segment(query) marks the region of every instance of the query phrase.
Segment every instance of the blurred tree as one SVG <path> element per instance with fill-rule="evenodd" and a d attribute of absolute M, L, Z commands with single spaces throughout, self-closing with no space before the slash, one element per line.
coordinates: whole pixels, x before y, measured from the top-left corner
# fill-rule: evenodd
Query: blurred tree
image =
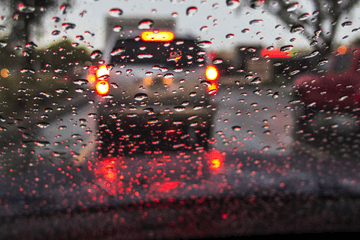
<path fill-rule="evenodd" d="M 65 40 L 61 40 L 45 48 L 39 48 L 34 51 L 34 56 L 37 62 L 41 63 L 41 68 L 45 69 L 54 71 L 54 69 L 58 69 L 60 73 L 65 73 L 71 70 L 74 66 L 78 65 L 82 66 L 86 61 L 91 61 L 90 54 L 87 48 L 83 47 L 77 47 L 73 46 L 72 42 L 69 38 Z"/>
<path fill-rule="evenodd" d="M 336 45 L 334 40 L 339 29 L 340 24 L 343 26 L 351 25 L 352 23 L 348 21 L 347 22 L 339 23 L 343 17 L 350 13 L 358 5 L 360 1 L 356 0 L 322 0 L 304 1 L 307 6 L 301 6 L 301 2 L 290 0 L 247 0 L 237 7 L 236 12 L 240 13 L 245 5 L 249 6 L 254 9 L 261 8 L 267 12 L 275 16 L 288 27 L 291 33 L 302 33 L 309 41 L 310 45 L 324 55 L 326 55 L 330 53 Z"/>
<path fill-rule="evenodd" d="M 8 37 L 8 41 L 10 41 L 15 44 L 24 45 L 27 51 L 24 55 L 28 57 L 27 63 L 27 67 L 31 66 L 31 50 L 37 46 L 31 42 L 30 38 L 33 28 L 41 26 L 43 22 L 43 17 L 49 10 L 57 7 L 62 6 L 60 10 L 65 13 L 67 5 L 68 7 L 73 0 L 64 0 L 61 4 L 56 0 L 1 0 L 0 4 L 6 7 L 12 17 L 9 22 L 10 34 Z"/>

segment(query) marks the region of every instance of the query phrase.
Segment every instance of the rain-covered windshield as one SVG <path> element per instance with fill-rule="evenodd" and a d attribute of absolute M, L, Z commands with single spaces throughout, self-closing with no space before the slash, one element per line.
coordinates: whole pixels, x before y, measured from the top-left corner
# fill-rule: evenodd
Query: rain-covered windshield
<path fill-rule="evenodd" d="M 77 0 L 0 0 L 0 234 L 5 239 L 68 239 L 167 239 L 238 236 L 296 232 L 359 231 L 360 173 L 360 76 L 359 72 L 360 52 L 359 20 L 360 1 L 353 0 Z"/>

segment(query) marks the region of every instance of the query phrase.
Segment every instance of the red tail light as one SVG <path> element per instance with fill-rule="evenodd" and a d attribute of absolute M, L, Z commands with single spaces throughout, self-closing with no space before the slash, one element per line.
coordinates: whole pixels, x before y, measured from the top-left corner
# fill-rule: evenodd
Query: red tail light
<path fill-rule="evenodd" d="M 110 70 L 108 69 L 106 65 L 103 65 L 99 66 L 99 67 L 96 72 L 96 77 L 99 79 L 103 80 L 109 78 L 110 74 Z"/>
<path fill-rule="evenodd" d="M 215 81 L 218 78 L 219 74 L 218 69 L 216 67 L 212 66 L 208 66 L 206 69 L 205 75 L 206 75 L 207 80 L 211 81 Z"/>
<path fill-rule="evenodd" d="M 96 84 L 95 88 L 97 93 L 101 95 L 105 95 L 108 94 L 109 90 L 109 83 L 107 81 L 103 80 L 102 81 L 98 81 Z"/>
<path fill-rule="evenodd" d="M 206 79 L 212 84 L 209 86 L 207 86 L 207 92 L 211 95 L 217 93 L 218 89 L 218 84 L 216 80 L 217 80 L 219 76 L 219 72 L 217 68 L 214 66 L 208 66 L 205 71 Z"/>

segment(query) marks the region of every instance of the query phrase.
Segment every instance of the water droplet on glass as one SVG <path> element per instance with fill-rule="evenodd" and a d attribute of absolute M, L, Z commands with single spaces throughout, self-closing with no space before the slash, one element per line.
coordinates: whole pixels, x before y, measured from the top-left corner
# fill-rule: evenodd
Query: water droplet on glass
<path fill-rule="evenodd" d="M 310 14 L 309 13 L 305 13 L 303 14 L 300 16 L 299 16 L 298 20 L 302 21 L 307 19 L 308 17 L 309 19 Z"/>
<path fill-rule="evenodd" d="M 27 6 L 22 3 L 19 3 L 17 7 L 18 11 L 24 13 L 31 13 L 35 11 L 35 7 L 31 6 Z"/>
<path fill-rule="evenodd" d="M 243 33 L 247 33 L 251 30 L 250 29 L 246 28 L 240 31 Z"/>
<path fill-rule="evenodd" d="M 170 15 L 175 18 L 176 17 L 178 16 L 178 13 L 176 12 L 174 12 Z"/>
<path fill-rule="evenodd" d="M 109 12 L 110 16 L 117 17 L 122 15 L 123 13 L 123 11 L 121 9 L 117 8 L 112 8 L 114 9 L 110 9 Z"/>
<path fill-rule="evenodd" d="M 76 26 L 76 24 L 70 23 L 66 22 L 68 23 L 64 23 L 62 24 L 62 28 L 64 28 L 66 30 L 70 29 L 74 29 Z"/>
<path fill-rule="evenodd" d="M 329 61 L 328 59 L 322 59 L 324 60 L 320 60 L 317 65 L 320 66 L 327 64 Z"/>
<path fill-rule="evenodd" d="M 115 32 L 120 32 L 122 29 L 123 28 L 119 25 L 115 26 L 113 28 L 114 33 Z"/>
<path fill-rule="evenodd" d="M 263 20 L 261 19 L 256 19 L 252 20 L 248 23 L 251 25 L 255 25 L 263 22 Z"/>
<path fill-rule="evenodd" d="M 180 112 L 184 111 L 185 109 L 185 107 L 181 106 L 175 106 L 174 109 L 175 111 Z"/>
<path fill-rule="evenodd" d="M 46 122 L 38 122 L 37 125 L 39 128 L 47 128 L 50 124 Z"/>
<path fill-rule="evenodd" d="M 171 73 L 168 73 L 164 75 L 164 78 L 172 78 L 175 76 Z"/>
<path fill-rule="evenodd" d="M 296 26 L 293 26 L 290 30 L 291 33 L 300 33 L 304 32 L 304 27 L 300 25 Z"/>
<path fill-rule="evenodd" d="M 290 4 L 287 8 L 287 12 L 291 12 L 295 11 L 298 7 L 299 3 L 297 1 L 296 3 Z"/>
<path fill-rule="evenodd" d="M 75 38 L 80 41 L 84 40 L 84 37 L 81 35 L 77 35 Z"/>
<path fill-rule="evenodd" d="M 53 30 L 51 34 L 55 36 L 60 34 L 61 32 L 58 30 L 54 30 L 54 32 Z"/>
<path fill-rule="evenodd" d="M 60 20 L 60 18 L 58 17 L 52 17 L 52 19 L 51 20 L 55 22 L 59 22 Z"/>
<path fill-rule="evenodd" d="M 88 80 L 84 79 L 76 79 L 78 80 L 74 80 L 73 83 L 77 85 L 83 85 L 88 83 Z"/>
<path fill-rule="evenodd" d="M 189 16 L 194 16 L 197 12 L 198 11 L 197 7 L 196 7 L 192 6 L 194 7 L 189 7 L 186 11 L 186 15 Z"/>
<path fill-rule="evenodd" d="M 24 68 L 19 71 L 22 73 L 24 73 L 35 74 L 35 70 L 30 68 Z"/>
<path fill-rule="evenodd" d="M 220 4 L 216 3 L 212 5 L 213 9 L 218 9 L 219 5 Z"/>
<path fill-rule="evenodd" d="M 7 43 L 4 41 L 0 40 L 0 48 L 3 48 L 7 46 Z"/>
<path fill-rule="evenodd" d="M 0 25 L 0 31 L 5 31 L 6 29 L 6 27 L 2 25 Z"/>
<path fill-rule="evenodd" d="M 111 52 L 111 56 L 115 56 L 119 55 L 124 52 L 125 52 L 125 49 L 121 48 L 117 48 L 119 49 L 116 49 Z"/>
<path fill-rule="evenodd" d="M 238 7 L 240 5 L 240 1 L 238 0 L 227 0 L 226 3 L 227 7 L 231 8 L 229 9 L 234 9 Z"/>
<path fill-rule="evenodd" d="M 141 20 L 138 25 L 138 29 L 150 29 L 154 23 L 153 21 L 149 19 L 144 19 L 146 20 Z"/>
<path fill-rule="evenodd" d="M 236 35 L 232 34 L 227 34 L 226 37 L 228 39 L 230 39 L 234 37 Z"/>
<path fill-rule="evenodd" d="M 346 21 L 342 23 L 341 26 L 344 27 L 348 27 L 352 25 L 354 23 L 350 21 Z"/>
<path fill-rule="evenodd" d="M 99 50 L 96 50 L 92 52 L 91 55 L 91 59 L 96 59 L 101 58 L 102 54 L 103 53 Z"/>
<path fill-rule="evenodd" d="M 60 11 L 62 14 L 66 14 L 66 11 L 68 6 L 66 4 L 62 4 L 59 9 L 60 9 Z"/>
<path fill-rule="evenodd" d="M 209 41 L 201 41 L 203 42 L 199 42 L 198 41 L 197 46 L 201 48 L 206 48 L 210 47 L 212 43 Z"/>
<path fill-rule="evenodd" d="M 135 95 L 134 99 L 137 101 L 142 101 L 148 98 L 148 95 L 144 93 L 139 93 Z"/>
<path fill-rule="evenodd" d="M 220 64 L 223 63 L 223 59 L 219 58 L 215 59 L 214 59 L 212 63 L 216 65 L 216 64 Z"/>
<path fill-rule="evenodd" d="M 280 51 L 284 52 L 291 51 L 293 49 L 293 45 L 287 45 L 282 47 L 281 46 Z"/>
<path fill-rule="evenodd" d="M 204 26 L 200 28 L 200 31 L 204 31 L 208 29 L 210 27 L 206 26 Z"/>
<path fill-rule="evenodd" d="M 260 84 L 262 82 L 260 78 L 261 77 L 257 77 L 255 78 L 250 82 L 253 84 Z"/>
<path fill-rule="evenodd" d="M 240 131 L 241 129 L 241 127 L 236 125 L 237 126 L 233 126 L 232 129 L 234 131 Z"/>

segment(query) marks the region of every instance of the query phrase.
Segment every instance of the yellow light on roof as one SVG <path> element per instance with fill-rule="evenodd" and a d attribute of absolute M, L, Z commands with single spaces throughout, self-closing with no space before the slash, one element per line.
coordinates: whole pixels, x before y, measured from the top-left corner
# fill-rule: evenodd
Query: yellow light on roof
<path fill-rule="evenodd" d="M 142 41 L 149 41 L 162 42 L 160 41 L 168 42 L 173 40 L 174 38 L 174 34 L 171 32 L 166 31 L 162 32 L 161 31 L 159 32 L 145 31 L 146 32 L 142 32 L 140 37 Z"/>

